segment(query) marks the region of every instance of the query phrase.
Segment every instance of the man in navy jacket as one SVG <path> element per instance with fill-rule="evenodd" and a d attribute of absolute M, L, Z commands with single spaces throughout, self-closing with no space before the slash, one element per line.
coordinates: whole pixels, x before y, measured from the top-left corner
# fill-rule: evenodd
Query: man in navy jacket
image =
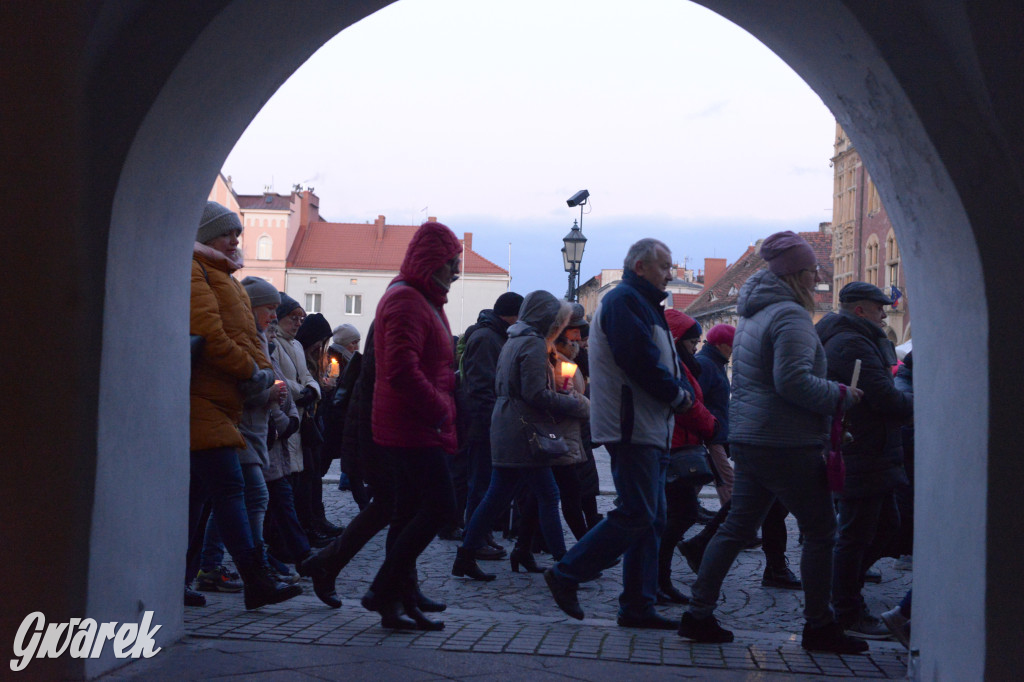
<path fill-rule="evenodd" d="M 607 445 L 619 505 L 591 530 L 544 576 L 560 608 L 574 618 L 584 617 L 576 596 L 578 584 L 592 579 L 623 556 L 623 584 L 618 621 L 620 626 L 675 629 L 676 623 L 659 615 L 654 608 L 657 593 L 658 545 L 666 520 L 665 474 L 675 414 L 691 408 L 693 389 L 682 374 L 662 306 L 667 283 L 672 280 L 672 262 L 669 247 L 656 239 L 642 239 L 630 248 L 625 260 L 623 280 L 601 301 L 594 315 L 589 342 L 591 378 L 591 425 L 593 442 Z"/>

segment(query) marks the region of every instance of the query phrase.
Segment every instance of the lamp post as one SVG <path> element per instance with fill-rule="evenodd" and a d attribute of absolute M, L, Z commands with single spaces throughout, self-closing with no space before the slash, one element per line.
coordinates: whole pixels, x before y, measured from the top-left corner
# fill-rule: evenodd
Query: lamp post
<path fill-rule="evenodd" d="M 564 245 L 562 250 L 564 268 L 568 274 L 568 285 L 567 300 L 571 302 L 577 302 L 578 275 L 580 271 L 580 267 L 587 238 L 583 235 L 578 222 L 574 220 L 573 227 L 563 240 Z"/>

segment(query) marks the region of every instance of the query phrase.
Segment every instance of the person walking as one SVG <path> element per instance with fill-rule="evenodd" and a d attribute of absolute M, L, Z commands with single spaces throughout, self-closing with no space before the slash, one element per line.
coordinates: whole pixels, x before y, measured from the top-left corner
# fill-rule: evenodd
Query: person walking
<path fill-rule="evenodd" d="M 845 422 L 853 439 L 841 447 L 846 469 L 845 488 L 837 494 L 839 527 L 834 556 L 832 595 L 836 617 L 849 634 L 867 639 L 887 639 L 890 634 L 885 624 L 868 609 L 861 594 L 866 570 L 887 553 L 899 530 L 900 519 L 895 496 L 896 486 L 906 483 L 901 428 L 913 415 L 913 394 L 902 391 L 895 385 L 892 368 L 897 364 L 895 348 L 882 329 L 886 316 L 884 308 L 893 301 L 877 287 L 867 282 L 850 282 L 839 292 L 840 312 L 827 314 L 816 326 L 828 359 L 828 376 L 835 381 L 851 381 L 857 359 L 861 361 L 859 386 L 864 390 L 864 400 L 848 412 Z"/>
<path fill-rule="evenodd" d="M 247 610 L 297 597 L 303 590 L 279 582 L 254 543 L 244 500 L 245 485 L 237 451 L 247 447 L 239 428 L 245 398 L 267 390 L 274 382 L 274 372 L 261 347 L 248 295 L 232 274 L 243 265 L 238 241 L 243 228 L 236 214 L 220 204 L 210 201 L 204 210 L 196 235 L 191 270 L 190 334 L 204 337 L 200 356 L 194 362 L 190 384 L 190 431 L 189 554 L 196 563 L 205 525 L 202 511 L 208 499 L 222 539 L 235 561 L 244 585 L 244 603 Z M 186 586 L 190 583 L 196 568 L 186 566 Z"/>
<path fill-rule="evenodd" d="M 416 604 L 416 560 L 444 525 L 457 517 L 455 496 L 446 458 L 456 451 L 455 366 L 452 333 L 443 309 L 451 285 L 459 276 L 462 246 L 455 234 L 443 223 L 426 222 L 413 234 L 397 276 L 391 283 L 376 308 L 374 341 L 376 370 L 372 409 L 373 440 L 384 450 L 396 473 L 397 496 L 395 514 L 391 525 L 386 556 L 362 601 L 363 607 L 380 614 L 383 628 L 441 630 L 444 622 L 428 620 Z"/>
<path fill-rule="evenodd" d="M 525 297 L 516 322 L 508 330 L 508 341 L 501 350 L 495 373 L 495 399 L 490 428 L 492 463 L 491 483 L 466 528 L 463 545 L 459 548 L 451 573 L 458 577 L 467 576 L 477 580 L 493 580 L 495 575 L 483 573 L 476 564 L 476 551 L 485 544 L 487 534 L 496 517 L 507 508 L 518 486 L 525 483 L 535 497 L 542 535 L 552 556 L 557 559 L 566 552 L 559 514 L 559 493 L 551 467 L 582 461 L 582 451 L 577 441 L 574 448 L 567 444 L 560 454 L 544 453 L 533 446 L 538 438 L 565 428 L 565 418 L 580 419 L 588 413 L 589 401 L 572 386 L 560 392 L 549 359 L 555 338 L 562 332 L 571 315 L 571 306 L 545 291 L 534 291 Z M 511 567 L 515 572 L 521 564 L 529 571 L 538 572 L 532 553 L 532 532 L 522 537 L 510 556 Z"/>
<path fill-rule="evenodd" d="M 591 425 L 593 441 L 607 445 L 619 505 L 591 530 L 554 566 L 545 572 L 545 579 L 558 607 L 575 619 L 585 618 L 577 596 L 578 585 L 595 577 L 623 556 L 623 590 L 619 599 L 618 625 L 628 627 L 670 629 L 674 624 L 656 612 L 659 542 L 666 520 L 665 475 L 675 415 L 692 407 L 693 389 L 683 377 L 661 303 L 667 297 L 666 286 L 673 276 L 670 250 L 663 242 L 648 238 L 634 243 L 625 255 L 623 280 L 603 298 L 594 315 L 590 332 Z"/>
<path fill-rule="evenodd" d="M 795 516 L 804 532 L 801 569 L 805 599 L 802 645 L 806 650 L 853 654 L 867 650 L 867 644 L 844 634 L 830 607 L 830 582 L 835 520 L 823 456 L 831 416 L 839 405 L 848 409 L 860 399 L 862 392 L 826 379 L 826 357 L 811 320 L 814 287 L 819 278 L 813 248 L 793 231 L 775 233 L 764 240 L 759 251 L 769 267 L 752 275 L 740 290 L 737 309 L 740 317 L 734 340 L 732 397 L 729 413 L 730 445 L 736 469 L 730 512 L 707 547 L 693 588 L 691 601 L 680 622 L 678 634 L 698 642 L 719 643 L 733 641 L 733 634 L 719 625 L 713 614 L 723 581 L 739 552 L 749 544 L 777 496 Z"/>

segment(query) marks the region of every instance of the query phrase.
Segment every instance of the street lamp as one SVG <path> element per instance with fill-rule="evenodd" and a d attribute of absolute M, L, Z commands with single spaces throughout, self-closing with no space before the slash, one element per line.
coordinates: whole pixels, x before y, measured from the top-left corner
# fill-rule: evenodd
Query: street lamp
<path fill-rule="evenodd" d="M 568 280 L 569 289 L 567 295 L 567 300 L 571 302 L 577 302 L 578 278 L 585 245 L 587 238 L 583 235 L 579 225 L 575 219 L 573 227 L 563 240 L 564 245 L 562 250 L 564 269 L 569 273 Z"/>

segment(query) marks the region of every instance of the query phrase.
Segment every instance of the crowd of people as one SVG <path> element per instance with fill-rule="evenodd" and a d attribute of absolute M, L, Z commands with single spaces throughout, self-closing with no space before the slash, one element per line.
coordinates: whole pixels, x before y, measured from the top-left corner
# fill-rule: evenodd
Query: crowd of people
<path fill-rule="evenodd" d="M 908 644 L 910 597 L 880 618 L 870 613 L 861 594 L 866 572 L 878 558 L 911 553 L 909 536 L 899 531 L 913 493 L 904 460 L 913 454 L 911 360 L 900 369 L 882 325 L 889 299 L 874 285 L 855 281 L 840 292 L 840 310 L 812 324 L 818 266 L 812 248 L 792 231 L 773 234 L 760 245 L 767 268 L 750 277 L 739 294 L 737 326 L 719 324 L 706 331 L 685 313 L 662 306 L 674 271 L 670 249 L 657 239 L 642 239 L 629 247 L 620 284 L 606 294 L 589 320 L 583 308 L 544 291 L 502 294 L 463 335 L 454 336 L 444 311 L 449 288 L 460 275 L 462 246 L 448 226 L 428 221 L 414 234 L 397 275 L 379 302 L 362 351 L 359 331 L 347 324 L 335 327 L 259 277 L 234 278 L 242 266 L 237 215 L 209 201 L 197 231 L 191 278 L 192 349 L 189 540 L 186 556 L 185 604 L 203 606 L 203 591 L 243 592 L 247 610 L 300 595 L 299 576 L 310 577 L 316 596 L 332 609 L 342 607 L 334 586 L 341 571 L 376 534 L 387 528 L 385 557 L 361 603 L 391 629 L 439 630 L 445 604 L 422 593 L 416 561 L 436 536 L 459 541 L 450 573 L 473 580 L 494 580 L 477 562 L 508 558 L 510 569 L 541 573 L 557 607 L 576 620 L 585 618 L 577 588 L 621 561 L 620 627 L 673 629 L 697 642 L 732 642 L 733 636 L 713 616 L 724 579 L 739 552 L 760 545 L 765 555 L 764 588 L 805 591 L 804 649 L 850 654 L 867 650 L 866 639 L 894 636 Z M 323 477 L 336 459 L 360 511 L 342 527 L 325 518 Z M 598 480 L 593 448 L 606 446 L 618 499 L 606 516 L 597 513 Z M 799 578 L 787 564 L 785 518 L 795 515 L 803 542 Z M 691 598 L 672 582 L 675 550 L 696 575 Z M 845 462 L 845 479 L 833 475 L 825 456 L 836 429 L 847 433 L 837 452 Z M 701 519 L 698 491 L 713 483 L 722 506 L 712 517 Z M 670 619 L 654 608 L 660 604 L 688 604 L 680 619 Z M 686 541 L 683 534 L 700 520 L 705 528 Z M 494 535 L 516 538 L 510 553 Z M 232 556 L 237 574 L 225 568 L 225 552 Z M 537 565 L 540 551 L 550 556 L 550 566 Z M 568 547 L 562 521 L 576 541 Z"/>

